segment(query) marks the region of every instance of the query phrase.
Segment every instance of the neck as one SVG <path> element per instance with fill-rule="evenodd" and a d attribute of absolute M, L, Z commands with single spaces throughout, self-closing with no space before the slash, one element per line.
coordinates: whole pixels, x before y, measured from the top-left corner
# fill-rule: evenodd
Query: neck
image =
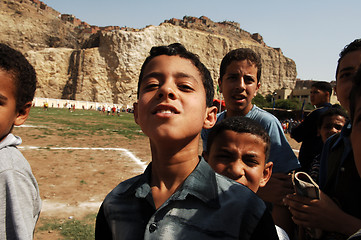
<path fill-rule="evenodd" d="M 197 137 L 186 144 L 182 144 L 177 142 L 172 142 L 172 145 L 165 143 L 159 143 L 159 141 L 152 142 L 150 143 L 152 152 L 152 164 L 151 187 L 154 204 L 157 209 L 182 185 L 184 181 L 195 168 L 199 161 L 198 155 L 199 141 L 199 133 Z"/>
<path fill-rule="evenodd" d="M 324 102 L 322 103 L 321 103 L 317 105 L 315 105 L 317 109 L 318 108 L 321 107 L 328 103 L 329 102 Z"/>
<path fill-rule="evenodd" d="M 246 116 L 250 111 L 253 107 L 253 104 L 248 105 L 245 109 L 238 111 L 231 110 L 227 110 L 226 115 L 226 117 L 243 116 Z"/>
<path fill-rule="evenodd" d="M 185 144 L 174 142 L 170 145 L 171 144 L 164 144 L 157 142 L 150 142 L 152 154 L 152 174 L 151 185 L 156 186 L 161 188 L 164 187 L 168 189 L 176 189 L 188 176 L 194 169 L 197 165 L 199 161 L 198 155 L 199 143 L 199 135 L 193 139 L 189 142 Z"/>

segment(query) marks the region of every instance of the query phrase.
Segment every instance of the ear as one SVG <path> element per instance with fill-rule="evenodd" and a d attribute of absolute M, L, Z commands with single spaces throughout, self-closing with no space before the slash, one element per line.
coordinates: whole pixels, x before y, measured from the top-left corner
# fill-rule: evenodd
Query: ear
<path fill-rule="evenodd" d="M 220 93 L 222 93 L 222 80 L 220 77 L 218 80 L 218 84 Z"/>
<path fill-rule="evenodd" d="M 139 125 L 138 122 L 138 105 L 137 107 L 138 103 L 136 101 L 134 104 L 133 102 L 133 106 L 134 114 L 133 112 L 135 123 Z"/>
<path fill-rule="evenodd" d="M 25 122 L 29 115 L 32 104 L 32 102 L 27 102 L 18 112 L 16 117 L 14 123 L 15 126 L 19 126 L 23 124 Z"/>
<path fill-rule="evenodd" d="M 264 187 L 266 185 L 270 178 L 272 174 L 273 162 L 269 161 L 271 162 L 266 163 L 265 166 L 264 170 L 263 171 L 263 175 L 260 181 L 259 187 Z"/>
<path fill-rule="evenodd" d="M 254 93 L 254 97 L 257 95 L 258 91 L 261 86 L 261 84 L 259 81 L 257 84 L 256 91 Z"/>
<path fill-rule="evenodd" d="M 207 107 L 206 112 L 206 117 L 204 121 L 203 128 L 205 129 L 209 129 L 213 127 L 215 125 L 217 117 L 217 107 L 213 106 L 209 107 Z"/>

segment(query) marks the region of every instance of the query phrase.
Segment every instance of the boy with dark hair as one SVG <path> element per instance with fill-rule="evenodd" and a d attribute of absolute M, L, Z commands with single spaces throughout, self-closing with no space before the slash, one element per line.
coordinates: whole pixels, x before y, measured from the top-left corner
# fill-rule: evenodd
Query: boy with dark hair
<path fill-rule="evenodd" d="M 36 74 L 34 69 L 22 54 L 4 44 L 0 44 L 0 193 L 1 202 L 0 209 L 0 239 L 32 239 L 35 226 L 39 216 L 41 207 L 41 203 L 38 186 L 35 178 L 32 173 L 30 165 L 16 147 L 17 145 L 21 144 L 21 139 L 11 133 L 14 126 L 18 126 L 24 123 L 29 114 L 36 87 Z"/>
<path fill-rule="evenodd" d="M 211 128 L 216 120 L 216 107 L 212 107 L 213 91 L 212 79 L 209 72 L 196 55 L 188 51 L 181 44 L 172 44 L 168 46 L 154 47 L 142 67 L 138 87 L 138 101 L 134 105 L 134 114 L 135 120 L 145 134 L 149 137 L 152 154 L 152 161 L 143 174 L 121 183 L 106 197 L 98 213 L 96 224 L 96 239 L 256 239 L 278 239 L 271 216 L 269 215 L 263 202 L 254 193 L 244 186 L 215 173 L 207 163 L 197 155 L 201 128 Z"/>
<path fill-rule="evenodd" d="M 258 189 L 264 187 L 267 183 L 271 176 L 272 172 L 273 163 L 268 161 L 270 150 L 270 138 L 268 134 L 259 123 L 252 119 L 244 117 L 237 116 L 225 119 L 214 126 L 209 134 L 207 144 L 207 151 L 203 156 L 210 166 L 218 173 L 246 186 L 256 193 Z M 276 226 L 277 232 L 280 239 L 285 240 L 289 238 L 286 232 L 281 228 Z"/>
<path fill-rule="evenodd" d="M 269 160 L 273 162 L 273 172 L 271 178 L 266 186 L 258 191 L 258 195 L 264 200 L 273 204 L 272 214 L 276 224 L 280 226 L 292 235 L 293 224 L 288 209 L 283 206 L 282 199 L 288 194 L 293 192 L 291 177 L 288 173 L 300 167 L 298 160 L 290 146 L 284 134 L 283 129 L 279 121 L 276 117 L 252 104 L 252 99 L 256 96 L 257 92 L 261 85 L 260 81 L 262 69 L 261 58 L 257 53 L 248 48 L 241 48 L 230 51 L 223 57 L 220 67 L 220 76 L 218 82 L 220 91 L 223 95 L 227 111 L 217 114 L 217 123 L 229 117 L 236 116 L 244 116 L 256 120 L 268 133 L 271 139 L 271 148 Z M 206 152 L 207 141 L 209 130 L 203 129 L 201 134 L 203 142 L 203 151 Z"/>
<path fill-rule="evenodd" d="M 354 78 L 352 90 L 350 96 L 350 111 L 352 127 L 352 131 L 350 137 L 353 149 L 354 159 L 358 172 L 358 173 L 361 178 L 361 150 L 358 144 L 361 142 L 361 66 L 358 71 Z M 350 237 L 350 240 L 354 240 L 361 239 L 361 227 L 356 233 Z"/>
<path fill-rule="evenodd" d="M 361 177 L 361 148 L 357 145 L 361 143 L 361 107 L 361 67 L 359 67 L 359 69 L 354 79 L 353 84 L 352 90 L 350 96 L 350 113 L 352 126 L 352 130 L 350 136 L 353 149 L 355 163 L 359 174 Z"/>
<path fill-rule="evenodd" d="M 332 94 L 332 85 L 328 82 L 323 81 L 319 81 L 312 84 L 310 94 L 310 98 L 312 105 L 316 106 L 316 109 L 306 116 L 304 120 L 296 127 L 292 128 L 291 135 L 297 142 L 302 142 L 299 153 L 299 160 L 301 164 L 301 171 L 309 172 L 311 168 L 311 164 L 313 159 L 322 152 L 323 143 L 317 129 L 317 123 L 319 118 L 321 114 L 327 110 L 331 106 L 330 102 L 330 98 Z"/>
<path fill-rule="evenodd" d="M 289 206 L 292 213 L 294 222 L 303 227 L 317 228 L 323 230 L 324 234 L 324 239 L 345 239 L 361 228 L 361 188 L 361 179 L 356 168 L 350 140 L 351 127 L 351 123 L 346 123 L 340 133 L 334 135 L 325 142 L 321 156 L 319 184 L 321 192 L 319 200 L 303 197 L 296 195 L 288 195 L 284 202 Z M 353 78 L 361 63 L 361 39 L 356 39 L 348 45 L 341 51 L 336 72 L 336 86 L 335 90 L 341 106 L 350 112 L 350 102 L 349 100 L 350 92 L 353 87 Z"/>
<path fill-rule="evenodd" d="M 268 161 L 270 150 L 270 140 L 269 136 L 262 126 L 254 120 L 249 118 L 239 116 L 227 118 L 214 126 L 209 134 L 207 144 L 207 152 L 205 152 L 204 157 L 207 162 L 216 172 L 234 180 L 246 186 L 256 193 L 259 187 L 264 187 L 271 176 L 272 172 L 273 163 Z"/>
<path fill-rule="evenodd" d="M 317 125 L 318 134 L 324 144 L 328 138 L 335 134 L 340 133 L 343 127 L 349 119 L 347 114 L 339 104 L 333 105 L 320 115 Z M 321 154 L 315 156 L 312 162 L 309 174 L 316 183 L 320 182 L 319 181 L 320 160 Z"/>

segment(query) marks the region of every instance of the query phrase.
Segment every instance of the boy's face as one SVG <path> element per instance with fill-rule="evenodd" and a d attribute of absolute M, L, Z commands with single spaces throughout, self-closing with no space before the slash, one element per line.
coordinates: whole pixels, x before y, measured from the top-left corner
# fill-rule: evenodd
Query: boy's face
<path fill-rule="evenodd" d="M 359 96 L 355 99 L 356 101 L 354 115 L 354 117 L 352 125 L 351 140 L 354 156 L 355 163 L 359 174 L 361 178 L 361 149 L 359 145 L 361 142 L 361 97 Z"/>
<path fill-rule="evenodd" d="M 312 87 L 310 93 L 310 98 L 312 105 L 314 105 L 318 107 L 328 102 L 328 99 L 329 93 L 316 88 L 317 87 Z"/>
<path fill-rule="evenodd" d="M 247 114 L 251 109 L 252 105 L 251 101 L 256 95 L 260 85 L 257 81 L 257 67 L 252 63 L 247 60 L 243 60 L 241 61 L 233 61 L 227 66 L 225 74 L 219 81 L 220 90 L 223 94 L 226 105 L 227 111 L 227 116 L 243 116 Z"/>
<path fill-rule="evenodd" d="M 323 142 L 324 142 L 331 136 L 336 133 L 341 132 L 342 127 L 344 126 L 346 121 L 345 117 L 338 115 L 334 115 L 332 116 L 328 116 L 324 118 L 320 129 L 319 130 L 319 134 L 321 137 Z"/>
<path fill-rule="evenodd" d="M 25 120 L 22 115 L 18 113 L 16 109 L 15 88 L 13 77 L 7 72 L 0 69 L 0 141 L 2 141 L 5 136 L 9 133 L 14 125 L 21 125 Z"/>
<path fill-rule="evenodd" d="M 206 103 L 206 95 L 202 80 L 200 73 L 190 60 L 176 56 L 161 55 L 152 59 L 145 67 L 142 81 L 139 90 L 139 97 L 138 102 L 134 104 L 134 115 L 136 123 L 140 126 L 144 133 L 152 140 L 161 140 L 168 139 L 177 140 L 190 139 L 198 136 L 202 128 L 210 128 L 215 124 L 216 107 L 207 108 Z"/>
<path fill-rule="evenodd" d="M 205 153 L 204 157 L 212 168 L 218 173 L 236 181 L 246 186 L 256 193 L 258 188 L 265 186 L 271 175 L 273 163 L 272 162 L 266 163 L 265 149 L 266 143 L 259 137 L 249 133 L 239 133 L 229 130 L 225 130 L 216 137 L 213 142 L 209 153 Z"/>
<path fill-rule="evenodd" d="M 342 107 L 343 106 L 349 113 L 349 99 L 350 91 L 352 87 L 352 81 L 353 77 L 361 63 L 361 50 L 357 50 L 349 53 L 345 55 L 342 59 L 339 64 L 339 69 L 336 78 L 336 86 L 335 90 L 337 95 L 337 97 Z"/>

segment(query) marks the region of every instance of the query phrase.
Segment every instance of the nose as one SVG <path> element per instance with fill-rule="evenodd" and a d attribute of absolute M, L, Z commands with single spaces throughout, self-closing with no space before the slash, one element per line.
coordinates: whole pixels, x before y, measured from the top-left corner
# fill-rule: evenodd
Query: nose
<path fill-rule="evenodd" d="M 336 127 L 332 127 L 330 130 L 330 136 L 332 136 L 332 135 L 337 133 L 341 131 L 342 130 L 338 130 Z"/>
<path fill-rule="evenodd" d="M 174 100 L 176 98 L 176 94 L 174 89 L 168 84 L 164 84 L 159 88 L 158 93 L 158 95 L 157 95 L 159 99 L 164 98 L 164 97 L 167 98 Z"/>
<path fill-rule="evenodd" d="M 245 82 L 243 77 L 240 77 L 238 81 L 237 80 L 237 84 L 236 88 L 242 91 L 245 89 Z"/>
<path fill-rule="evenodd" d="M 229 169 L 229 173 L 232 177 L 232 179 L 236 180 L 241 178 L 241 177 L 245 175 L 245 170 L 244 165 L 241 160 L 237 160 L 232 163 L 230 168 Z"/>

